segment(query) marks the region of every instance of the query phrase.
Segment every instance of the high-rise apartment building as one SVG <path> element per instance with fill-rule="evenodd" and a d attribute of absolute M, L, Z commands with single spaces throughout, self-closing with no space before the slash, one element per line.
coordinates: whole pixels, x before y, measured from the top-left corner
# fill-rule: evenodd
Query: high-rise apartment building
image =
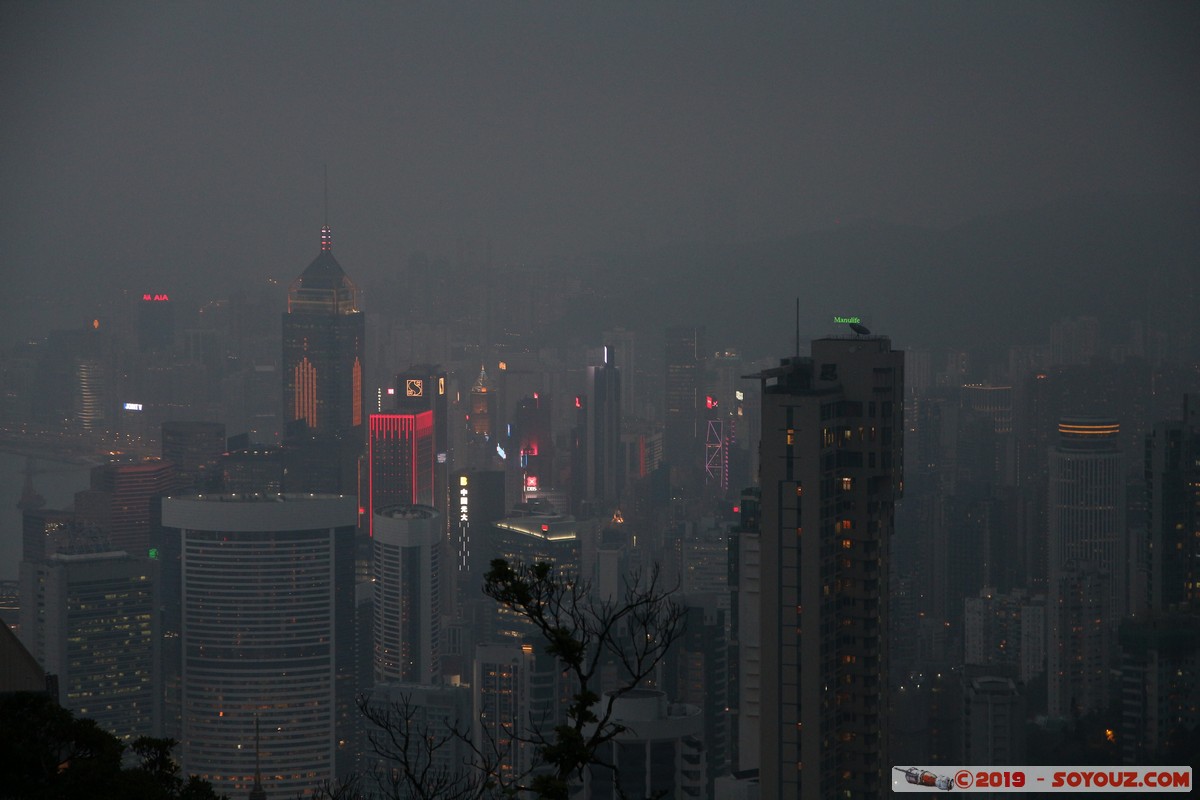
<path fill-rule="evenodd" d="M 320 253 L 291 285 L 288 294 L 288 307 L 282 319 L 282 364 L 284 423 L 303 420 L 312 434 L 345 438 L 361 437 L 361 428 L 366 422 L 364 367 L 365 339 L 365 316 L 360 309 L 358 291 L 332 253 L 332 234 L 327 226 L 322 229 Z"/>
<path fill-rule="evenodd" d="M 350 736 L 338 726 L 339 692 L 352 685 L 353 623 L 353 540 L 358 508 L 354 497 L 319 495 L 225 495 L 167 498 L 163 506 L 164 525 L 178 532 L 181 552 L 182 616 L 182 763 L 184 770 L 210 780 L 218 791 L 232 796 L 245 795 L 255 783 L 255 725 L 261 721 L 261 764 L 265 787 L 271 796 L 294 796 L 334 777 L 338 742 Z"/>
<path fill-rule="evenodd" d="M 374 674 L 376 682 L 402 682 L 428 685 L 436 683 L 440 676 L 440 595 L 442 518 L 433 507 L 425 505 L 394 505 L 375 509 L 373 522 L 374 654 Z"/>
<path fill-rule="evenodd" d="M 890 781 L 886 757 L 888 573 L 889 544 L 894 524 L 894 506 L 903 489 L 903 352 L 893 350 L 888 337 L 868 335 L 819 339 L 812 343 L 812 357 L 788 359 L 756 376 L 762 383 L 761 486 L 761 673 L 760 778 L 763 798 L 827 797 L 866 798 L 883 796 Z"/>

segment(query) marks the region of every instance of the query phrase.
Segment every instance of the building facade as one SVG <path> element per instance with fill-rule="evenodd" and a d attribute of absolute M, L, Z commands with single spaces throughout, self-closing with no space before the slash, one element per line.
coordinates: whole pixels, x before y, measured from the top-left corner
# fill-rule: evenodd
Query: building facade
<path fill-rule="evenodd" d="M 182 616 L 182 769 L 211 781 L 217 790 L 233 797 L 248 792 L 255 781 L 255 721 L 261 721 L 261 761 L 265 787 L 272 796 L 293 796 L 335 777 L 339 691 L 351 665 L 340 662 L 352 653 L 353 543 L 358 505 L 353 497 L 312 495 L 208 495 L 166 499 L 163 508 L 164 525 L 178 532 L 181 552 Z"/>
<path fill-rule="evenodd" d="M 283 314 L 282 337 L 283 419 L 285 423 L 302 420 L 312 434 L 348 438 L 359 436 L 366 421 L 366 391 L 363 372 L 365 357 L 365 316 L 359 307 L 359 292 L 332 254 L 332 234 L 327 226 L 322 229 L 320 253 L 289 288 L 287 311 Z"/>
<path fill-rule="evenodd" d="M 814 340 L 811 357 L 785 360 L 780 367 L 757 374 L 762 386 L 761 490 L 761 674 L 760 777 L 763 798 L 825 797 L 862 798 L 882 796 L 890 780 L 885 749 L 887 726 L 887 626 L 889 545 L 894 525 L 894 506 L 903 489 L 903 353 L 892 350 L 890 340 L 878 335 Z"/>
<path fill-rule="evenodd" d="M 375 510 L 373 522 L 374 634 L 373 658 L 375 680 L 431 685 L 440 679 L 441 560 L 441 542 L 442 518 L 431 506 L 411 505 L 393 505 Z"/>

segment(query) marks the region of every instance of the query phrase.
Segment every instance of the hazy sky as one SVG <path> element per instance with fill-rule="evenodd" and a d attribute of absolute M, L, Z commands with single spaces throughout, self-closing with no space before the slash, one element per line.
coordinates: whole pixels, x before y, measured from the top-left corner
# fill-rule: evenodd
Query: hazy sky
<path fill-rule="evenodd" d="M 322 213 L 322 169 L 327 165 L 335 250 L 352 275 L 392 269 L 416 249 L 454 257 L 458 241 L 492 242 L 498 261 L 564 259 L 606 246 L 698 240 L 713 234 L 760 240 L 865 217 L 942 228 L 987 211 L 1032 206 L 1078 193 L 1193 191 L 1200 185 L 1200 4 L 1192 2 L 600 3 L 12 2 L 0 2 L 0 241 L 6 289 L 0 312 L 24 323 L 42 308 L 74 310 L 95 284 L 138 291 L 270 275 L 291 278 L 315 255 Z"/>

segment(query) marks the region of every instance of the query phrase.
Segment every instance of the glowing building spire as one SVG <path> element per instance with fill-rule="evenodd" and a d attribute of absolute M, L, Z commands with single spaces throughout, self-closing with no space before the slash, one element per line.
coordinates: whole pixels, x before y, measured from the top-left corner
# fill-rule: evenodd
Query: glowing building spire
<path fill-rule="evenodd" d="M 323 225 L 321 231 L 321 250 L 328 252 L 332 250 L 332 233 L 331 228 L 327 225 Z"/>

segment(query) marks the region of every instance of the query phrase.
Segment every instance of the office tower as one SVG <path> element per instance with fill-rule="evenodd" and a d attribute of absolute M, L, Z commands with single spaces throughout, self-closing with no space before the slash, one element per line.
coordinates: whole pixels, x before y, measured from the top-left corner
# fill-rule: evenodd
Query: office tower
<path fill-rule="evenodd" d="M 59 703 L 78 714 L 95 720 L 100 726 L 128 743 L 140 736 L 158 736 L 158 702 L 156 688 L 160 653 L 155 563 L 146 558 L 133 558 L 121 550 L 95 553 L 55 553 L 39 563 L 25 562 L 22 566 L 22 640 L 46 671 L 58 677 Z"/>
<path fill-rule="evenodd" d="M 386 681 L 425 684 L 436 684 L 440 677 L 440 565 L 442 518 L 433 507 L 420 505 L 393 505 L 375 509 L 373 522 L 374 648 L 374 675 L 377 683 Z"/>
<path fill-rule="evenodd" d="M 489 565 L 490 552 L 489 545 L 493 524 L 504 517 L 506 509 L 505 502 L 504 472 L 499 470 L 456 470 L 450 476 L 450 528 L 453 557 L 453 573 L 459 603 L 480 595 L 479 589 Z"/>
<path fill-rule="evenodd" d="M 155 353 L 168 354 L 173 350 L 175 338 L 175 323 L 174 304 L 167 292 L 148 292 L 141 295 L 137 311 L 137 340 L 139 352 L 143 354 Z"/>
<path fill-rule="evenodd" d="M 612 360 L 621 371 L 622 376 L 620 393 L 621 397 L 620 404 L 625 417 L 643 419 L 651 417 L 646 411 L 644 392 L 638 390 L 636 347 L 637 335 L 632 331 L 620 327 L 603 332 L 603 340 L 610 346 Z"/>
<path fill-rule="evenodd" d="M 176 466 L 180 490 L 201 492 L 218 488 L 220 484 L 219 463 L 221 457 L 226 451 L 225 427 L 223 423 L 199 421 L 167 421 L 162 424 L 161 439 L 162 457 Z"/>
<path fill-rule="evenodd" d="M 882 335 L 814 340 L 811 357 L 788 359 L 756 376 L 762 382 L 761 503 L 761 782 L 763 798 L 882 796 L 890 782 L 885 755 L 889 544 L 894 525 L 894 504 L 903 491 L 903 355 Z"/>
<path fill-rule="evenodd" d="M 1104 709 L 1107 702 L 1107 678 L 1117 624 L 1124 614 L 1127 560 L 1125 464 L 1118 445 L 1119 425 L 1115 420 L 1096 418 L 1063 418 L 1059 424 L 1059 443 L 1049 454 L 1047 643 L 1048 713 L 1055 718 Z"/>
<path fill-rule="evenodd" d="M 554 488 L 556 482 L 554 470 L 554 447 L 551 422 L 552 417 L 550 397 L 535 391 L 532 396 L 521 399 L 515 409 L 512 436 L 518 465 L 522 473 L 522 494 Z"/>
<path fill-rule="evenodd" d="M 585 431 L 582 442 L 584 478 L 583 495 L 575 500 L 585 500 L 594 507 L 615 505 L 619 501 L 624 487 L 625 467 L 621 442 L 621 372 L 611 360 L 609 348 L 605 346 L 589 353 L 589 365 L 586 370 L 586 401 L 581 409 Z"/>
<path fill-rule="evenodd" d="M 703 462 L 699 426 L 700 385 L 704 366 L 703 345 L 704 328 L 688 326 L 667 328 L 665 346 L 665 424 L 664 447 L 666 461 L 690 474 L 699 474 Z"/>
<path fill-rule="evenodd" d="M 973 676 L 969 674 L 964 678 L 962 759 L 964 764 L 982 764 L 998 766 L 1026 764 L 1024 731 L 1025 723 L 1025 707 L 1024 700 L 1013 680 L 1008 677 L 984 674 Z"/>
<path fill-rule="evenodd" d="M 135 555 L 145 555 L 155 542 L 161 498 L 176 490 L 178 480 L 175 464 L 158 458 L 147 458 L 136 461 L 113 462 L 93 468 L 91 475 L 91 489 L 76 494 L 76 517 L 80 523 L 97 527 L 107 535 L 112 550 L 123 550 Z"/>
<path fill-rule="evenodd" d="M 614 800 L 619 797 L 704 797 L 707 781 L 703 738 L 704 724 L 701 709 L 694 705 L 668 702 L 666 692 L 652 689 L 632 689 L 613 702 L 612 721 L 624 728 L 598 750 L 600 764 L 589 765 L 585 774 L 585 791 L 592 800 Z M 607 703 L 609 699 L 605 694 L 600 703 Z"/>
<path fill-rule="evenodd" d="M 283 454 L 281 448 L 250 444 L 246 437 L 235 437 L 229 441 L 229 450 L 221 456 L 219 467 L 224 492 L 242 494 L 247 493 L 276 494 L 282 491 L 283 477 Z"/>
<path fill-rule="evenodd" d="M 470 391 L 470 406 L 468 430 L 473 434 L 486 440 L 490 438 L 493 432 L 493 410 L 494 393 L 490 393 L 491 389 L 485 366 L 481 365 L 480 372 Z"/>
<path fill-rule="evenodd" d="M 353 620 L 353 541 L 358 507 L 354 497 L 313 495 L 224 495 L 167 498 L 163 505 L 163 524 L 178 532 L 182 557 L 182 769 L 212 781 L 217 791 L 234 796 L 250 791 L 255 773 L 255 721 L 262 721 L 261 762 L 269 796 L 292 797 L 334 777 L 338 740 L 350 737 L 337 723 L 343 687 L 352 687 Z"/>
<path fill-rule="evenodd" d="M 416 414 L 430 410 L 433 415 L 433 466 L 434 478 L 431 500 L 414 499 L 406 502 L 433 504 L 446 521 L 449 515 L 447 499 L 448 473 L 451 461 L 450 442 L 449 398 L 446 372 L 436 364 L 419 364 L 411 366 L 395 376 L 394 408 L 398 413 Z"/>
<path fill-rule="evenodd" d="M 555 575 L 562 579 L 571 580 L 591 569 L 591 561 L 584 561 L 584 549 L 596 541 L 599 524 L 594 520 L 577 520 L 569 515 L 533 512 L 521 517 L 514 514 L 494 523 L 488 534 L 489 540 L 474 545 L 481 554 L 485 565 L 498 558 L 513 564 L 532 565 L 543 562 L 553 565 Z M 534 627 L 526 618 L 499 604 L 487 602 L 482 620 L 485 635 L 505 639 L 533 641 L 536 634 Z"/>
<path fill-rule="evenodd" d="M 377 509 L 398 504 L 410 504 L 433 505 L 436 461 L 434 412 L 429 410 L 416 413 L 395 413 L 373 414 L 369 415 L 369 509 L 372 527 Z"/>
<path fill-rule="evenodd" d="M 76 365 L 76 381 L 78 389 L 74 409 L 74 418 L 79 427 L 89 431 L 98 428 L 108 416 L 107 412 L 109 383 L 107 372 L 101 362 L 95 359 L 80 359 Z"/>
<path fill-rule="evenodd" d="M 1149 519 L 1148 577 L 1148 601 L 1151 612 L 1161 612 L 1172 606 L 1200 607 L 1200 395 L 1191 394 L 1184 397 L 1182 420 L 1159 422 L 1148 437 L 1146 444 L 1146 482 L 1148 493 Z"/>
<path fill-rule="evenodd" d="M 332 254 L 332 234 L 327 226 L 322 229 L 320 253 L 291 285 L 288 294 L 288 307 L 282 318 L 282 374 L 285 423 L 303 419 L 309 431 L 316 435 L 359 440 L 365 419 L 365 384 L 363 374 L 365 339 L 365 317 L 359 307 L 358 291 Z"/>

